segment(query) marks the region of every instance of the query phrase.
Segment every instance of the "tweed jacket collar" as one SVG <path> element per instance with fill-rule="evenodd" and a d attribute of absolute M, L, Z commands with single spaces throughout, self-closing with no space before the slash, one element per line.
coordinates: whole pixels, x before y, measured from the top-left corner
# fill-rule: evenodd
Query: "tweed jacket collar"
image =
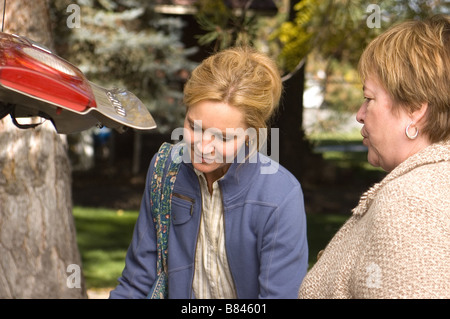
<path fill-rule="evenodd" d="M 413 155 L 400 164 L 385 177 L 381 182 L 377 183 L 362 195 L 357 206 L 352 211 L 354 215 L 363 215 L 369 208 L 373 200 L 380 189 L 388 183 L 397 178 L 421 166 L 446 161 L 450 161 L 450 140 L 432 144 L 421 151 Z"/>

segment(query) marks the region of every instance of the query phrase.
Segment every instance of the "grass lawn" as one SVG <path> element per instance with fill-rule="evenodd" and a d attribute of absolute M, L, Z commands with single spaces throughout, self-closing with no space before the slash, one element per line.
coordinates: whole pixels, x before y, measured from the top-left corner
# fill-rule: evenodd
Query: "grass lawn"
<path fill-rule="evenodd" d="M 134 226 L 139 212 L 118 211 L 106 209 L 79 207 L 74 207 L 73 210 L 77 232 L 77 240 L 83 264 L 83 271 L 88 289 L 93 288 L 115 287 L 125 265 L 125 258 L 126 252 L 131 241 Z"/>

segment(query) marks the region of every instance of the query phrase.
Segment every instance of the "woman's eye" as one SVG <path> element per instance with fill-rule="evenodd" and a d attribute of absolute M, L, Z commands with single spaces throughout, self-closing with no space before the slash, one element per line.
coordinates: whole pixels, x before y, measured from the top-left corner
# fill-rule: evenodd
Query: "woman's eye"
<path fill-rule="evenodd" d="M 367 102 L 367 103 L 371 101 L 372 100 L 374 100 L 372 98 L 364 97 L 365 102 Z"/>
<path fill-rule="evenodd" d="M 235 135 L 230 136 L 226 136 L 224 135 L 222 139 L 224 143 L 225 142 L 230 142 L 235 140 Z"/>

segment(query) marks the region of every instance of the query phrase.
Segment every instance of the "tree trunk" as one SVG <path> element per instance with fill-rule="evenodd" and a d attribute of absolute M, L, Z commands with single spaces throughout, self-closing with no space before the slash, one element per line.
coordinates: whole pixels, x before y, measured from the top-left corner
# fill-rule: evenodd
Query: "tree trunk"
<path fill-rule="evenodd" d="M 0 298 L 86 298 L 84 280 L 80 270 L 81 262 L 77 244 L 72 210 L 71 187 L 71 170 L 64 137 L 57 134 L 49 120 L 35 129 L 20 130 L 13 125 L 8 116 L 0 121 Z M 8 0 L 6 6 L 5 32 L 23 35 L 52 48 L 52 38 L 49 19 L 48 4 L 45 0 Z"/>
<path fill-rule="evenodd" d="M 280 128 L 279 154 L 280 160 L 280 164 L 284 166 L 300 180 L 304 177 L 304 162 L 306 154 L 310 152 L 308 143 L 305 139 L 305 135 L 302 128 L 303 114 L 303 101 L 304 79 L 304 66 L 291 77 L 283 83 L 284 87 L 283 97 L 281 100 L 280 110 L 276 122 L 274 126 Z"/>

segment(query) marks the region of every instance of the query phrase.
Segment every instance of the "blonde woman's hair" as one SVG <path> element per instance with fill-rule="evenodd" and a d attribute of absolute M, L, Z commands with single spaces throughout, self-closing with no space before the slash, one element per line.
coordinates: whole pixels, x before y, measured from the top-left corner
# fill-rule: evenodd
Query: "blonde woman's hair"
<path fill-rule="evenodd" d="M 221 51 L 207 58 L 193 71 L 191 76 L 184 88 L 184 103 L 187 108 L 201 101 L 205 100 L 225 103 L 241 110 L 244 115 L 247 126 L 255 129 L 260 136 L 260 128 L 267 128 L 271 118 L 278 106 L 282 91 L 282 83 L 279 70 L 275 62 L 266 55 L 248 47 L 236 47 Z"/>
<path fill-rule="evenodd" d="M 433 143 L 449 139 L 450 135 L 450 23 L 449 16 L 438 15 L 422 21 L 406 21 L 391 28 L 376 38 L 367 46 L 360 59 L 358 69 L 363 82 L 367 77 L 375 76 L 388 92 L 395 102 L 394 108 L 400 107 L 410 112 L 420 109 L 422 103 L 428 103 L 428 108 L 424 125 L 421 130 Z"/>

